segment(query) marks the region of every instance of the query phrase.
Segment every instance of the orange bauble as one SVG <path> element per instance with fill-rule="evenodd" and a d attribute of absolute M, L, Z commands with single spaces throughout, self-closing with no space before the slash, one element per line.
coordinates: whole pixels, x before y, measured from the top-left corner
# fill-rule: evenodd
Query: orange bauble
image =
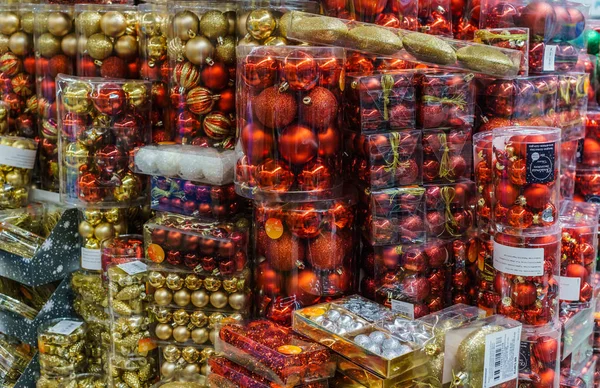
<path fill-rule="evenodd" d="M 317 138 L 314 132 L 309 127 L 297 124 L 286 127 L 279 137 L 278 146 L 280 156 L 285 160 L 292 164 L 301 165 L 306 163 L 313 159 L 317 154 L 318 148 Z"/>
<path fill-rule="evenodd" d="M 503 180 L 498 183 L 496 187 L 495 194 L 496 198 L 501 205 L 505 207 L 509 207 L 513 205 L 517 199 L 519 195 L 519 190 L 515 186 L 508 182 Z"/>
<path fill-rule="evenodd" d="M 256 281 L 257 289 L 263 293 L 269 295 L 273 295 L 278 294 L 281 290 L 282 282 L 282 278 L 280 274 L 274 270 L 269 266 L 267 260 L 257 266 L 255 281 Z"/>
<path fill-rule="evenodd" d="M 345 256 L 351 251 L 352 245 L 351 233 L 339 231 L 335 233 L 323 233 L 308 243 L 307 260 L 313 268 L 319 270 L 330 271 L 340 267 L 343 263 Z"/>
<path fill-rule="evenodd" d="M 249 123 L 241 130 L 241 140 L 242 148 L 248 159 L 253 164 L 258 164 L 264 160 L 270 153 L 273 147 L 273 137 L 270 130 L 266 130 L 257 123 Z"/>
<path fill-rule="evenodd" d="M 282 236 L 277 239 L 272 239 L 267 236 L 265 238 L 261 238 L 257 243 L 264 244 L 263 252 L 272 268 L 277 271 L 290 271 L 297 268 L 299 264 L 303 262 L 305 257 L 305 247 L 303 242 L 299 239 L 293 236 L 288 232 L 284 232 Z"/>
<path fill-rule="evenodd" d="M 596 139 L 590 138 L 584 138 L 583 150 L 582 159 L 583 163 L 589 166 L 600 166 L 600 143 Z"/>
<path fill-rule="evenodd" d="M 579 264 L 569 264 L 566 268 L 566 277 L 580 278 L 582 282 L 583 282 L 587 281 L 588 273 L 585 267 Z"/>
<path fill-rule="evenodd" d="M 328 157 L 333 156 L 337 154 L 340 148 L 341 139 L 339 131 L 335 127 L 331 126 L 321 131 L 320 130 L 317 136 L 318 138 L 318 153 L 320 157 Z"/>

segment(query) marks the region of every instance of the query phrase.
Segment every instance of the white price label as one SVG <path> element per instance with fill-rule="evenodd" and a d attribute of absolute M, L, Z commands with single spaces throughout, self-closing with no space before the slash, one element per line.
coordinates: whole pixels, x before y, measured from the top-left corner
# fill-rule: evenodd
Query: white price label
<path fill-rule="evenodd" d="M 98 249 L 90 249 L 81 247 L 81 265 L 82 269 L 92 270 L 99 271 L 102 269 L 101 262 L 101 251 Z"/>
<path fill-rule="evenodd" d="M 578 277 L 573 277 L 559 276 L 559 299 L 567 301 L 578 301 L 580 297 L 581 279 Z"/>
<path fill-rule="evenodd" d="M 505 273 L 520 276 L 542 276 L 544 273 L 544 248 L 517 248 L 507 246 L 494 242 L 493 261 L 493 265 L 496 270 Z"/>
<path fill-rule="evenodd" d="M 391 310 L 405 316 L 413 321 L 415 317 L 414 312 L 414 305 L 410 303 L 405 302 L 396 300 L 391 300 Z"/>
<path fill-rule="evenodd" d="M 518 367 L 521 332 L 521 326 L 508 329 L 498 332 L 486 335 L 486 343 L 484 361 L 484 375 L 483 388 L 490 388 L 517 378 L 518 376 Z"/>
<path fill-rule="evenodd" d="M 555 71 L 555 58 L 557 50 L 557 46 L 555 45 L 546 45 L 545 47 L 543 61 L 543 71 Z"/>
<path fill-rule="evenodd" d="M 147 271 L 147 265 L 140 261 L 137 260 L 129 262 L 120 264 L 117 266 L 124 271 L 129 275 L 133 275 L 145 272 Z"/>
<path fill-rule="evenodd" d="M 33 169 L 35 164 L 36 155 L 37 151 L 33 150 L 23 149 L 5 145 L 0 145 L 0 165 L 5 165 L 20 168 L 29 169 Z"/>
<path fill-rule="evenodd" d="M 69 335 L 72 333 L 83 324 L 83 322 L 77 321 L 64 320 L 60 322 L 48 329 L 48 332 L 51 333 L 65 335 Z"/>

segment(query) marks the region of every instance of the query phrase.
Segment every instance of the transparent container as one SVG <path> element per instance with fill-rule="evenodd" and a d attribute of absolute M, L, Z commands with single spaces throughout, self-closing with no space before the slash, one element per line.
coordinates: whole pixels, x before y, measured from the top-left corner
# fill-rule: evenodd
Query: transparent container
<path fill-rule="evenodd" d="M 521 51 L 522 55 L 519 74 L 521 76 L 527 76 L 529 71 L 528 56 L 529 58 L 529 28 L 491 28 L 487 29 L 474 30 L 473 42 L 499 47 L 508 48 Z M 474 4 L 477 2 L 473 1 L 471 2 Z M 477 6 L 472 7 L 476 8 Z"/>
<path fill-rule="evenodd" d="M 77 57 L 76 62 L 77 74 L 83 77 L 120 78 L 133 79 L 139 79 L 139 52 L 138 33 L 139 14 L 137 8 L 132 5 L 114 4 L 110 5 L 86 4 L 77 4 L 75 8 L 75 23 L 77 39 Z"/>
<path fill-rule="evenodd" d="M 68 377 L 73 374 L 82 372 L 86 362 L 85 357 L 84 349 L 86 330 L 86 325 L 82 320 L 67 318 L 57 318 L 44 323 L 37 328 L 38 336 L 38 343 L 40 367 L 40 372 L 43 376 L 54 377 Z"/>
<path fill-rule="evenodd" d="M 189 383 L 193 381 L 201 381 L 206 379 L 212 372 L 208 366 L 208 360 L 213 358 L 215 353 L 213 347 L 181 346 L 171 344 L 159 347 L 161 371 L 161 379 L 170 379 L 175 382 Z"/>
<path fill-rule="evenodd" d="M 256 203 L 254 214 L 255 247 L 257 264 L 254 271 L 255 309 L 257 315 L 287 326 L 291 324 L 293 310 L 299 307 L 307 306 L 344 295 L 354 293 L 357 289 L 356 260 L 358 240 L 355 228 L 356 202 L 349 196 L 334 200 L 299 203 Z"/>
<path fill-rule="evenodd" d="M 147 186 L 144 179 L 130 171 L 129 164 L 134 149 L 149 142 L 149 133 L 151 102 L 151 84 L 147 81 L 113 80 L 67 76 L 59 76 L 57 83 L 57 99 L 60 131 L 59 146 L 62 156 L 59 163 L 61 178 L 61 200 L 72 205 L 98 207 L 125 206 L 145 200 Z"/>
<path fill-rule="evenodd" d="M 81 238 L 81 268 L 86 270 L 102 272 L 102 246 L 105 241 L 112 239 L 117 236 L 127 233 L 128 225 L 127 209 L 113 208 L 107 209 L 90 208 L 79 210 L 79 220 L 78 231 Z"/>
<path fill-rule="evenodd" d="M 109 267 L 128 263 L 134 261 L 140 261 L 144 259 L 143 236 L 135 234 L 122 234 L 101 242 L 101 260 L 102 270 L 104 281 L 109 277 L 107 272 Z M 143 270 L 143 265 L 139 267 Z M 136 263 L 131 265 L 135 267 Z"/>
<path fill-rule="evenodd" d="M 561 144 L 560 179 L 561 185 L 560 192 L 561 200 L 572 199 L 574 195 L 577 163 L 583 160 L 581 149 L 582 144 L 584 146 L 585 139 L 581 138 L 577 138 L 572 140 L 565 140 L 564 137 Z"/>
<path fill-rule="evenodd" d="M 600 167 L 589 167 L 579 164 L 578 164 L 576 169 L 575 186 L 575 192 L 573 200 L 577 201 L 594 202 L 600 202 Z"/>
<path fill-rule="evenodd" d="M 37 118 L 41 137 L 40 156 L 40 173 L 42 188 L 55 192 L 59 191 L 58 150 L 58 123 L 56 97 L 56 75 L 61 74 L 74 75 L 77 50 L 77 39 L 73 22 L 74 16 L 73 7 L 62 5 L 41 5 L 36 8 L 34 19 L 35 27 L 33 32 L 35 55 L 37 102 Z"/>
<path fill-rule="evenodd" d="M 236 150 L 238 156 L 235 179 L 237 192 L 242 196 L 256 199 L 281 201 L 329 198 L 341 193 L 342 175 L 336 172 L 341 171 L 342 155 L 342 134 L 340 128 L 342 116 L 342 84 L 339 78 L 345 58 L 344 50 L 337 48 L 309 47 L 297 48 L 285 46 L 271 47 L 245 47 L 238 47 L 238 85 L 240 93 L 238 100 L 238 140 Z"/>
<path fill-rule="evenodd" d="M 423 130 L 423 179 L 424 183 L 447 182 L 456 182 L 461 180 L 470 179 L 472 172 L 472 133 L 471 128 L 467 127 L 464 129 L 452 129 L 448 130 L 438 129 L 429 129 Z"/>
<path fill-rule="evenodd" d="M 7 136 L 14 136 L 18 133 L 12 128 L 10 128 L 10 105 L 4 101 L 0 101 L 0 135 Z"/>
<path fill-rule="evenodd" d="M 474 214 L 475 204 L 475 183 L 469 180 L 464 180 L 456 183 L 448 184 L 429 184 L 425 185 L 425 227 L 427 238 L 451 238 L 464 237 L 475 226 L 475 218 Z"/>
<path fill-rule="evenodd" d="M 36 159 L 38 144 L 36 140 L 20 137 L 0 136 L 0 180 L 2 184 L 0 199 L 0 210 L 19 208 L 27 205 L 28 200 L 29 188 Z"/>
<path fill-rule="evenodd" d="M 563 139 L 568 140 L 580 138 L 585 134 L 588 100 L 587 90 L 590 82 L 588 74 L 584 73 L 571 73 L 567 74 L 562 74 L 558 75 L 558 88 L 556 114 L 556 125 L 561 129 Z"/>
<path fill-rule="evenodd" d="M 560 327 L 550 326 L 539 328 L 523 326 L 521 337 L 519 365 L 519 381 L 540 383 L 549 386 L 559 386 L 560 374 Z"/>

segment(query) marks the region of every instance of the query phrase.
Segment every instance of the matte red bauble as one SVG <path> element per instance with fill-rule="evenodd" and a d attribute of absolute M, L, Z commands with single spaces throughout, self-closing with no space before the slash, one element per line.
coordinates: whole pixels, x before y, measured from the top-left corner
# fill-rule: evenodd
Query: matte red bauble
<path fill-rule="evenodd" d="M 223 89 L 228 85 L 229 78 L 229 74 L 227 69 L 225 65 L 221 62 L 217 62 L 210 66 L 206 66 L 202 69 L 201 74 L 201 79 L 204 86 L 215 91 Z"/>
<path fill-rule="evenodd" d="M 552 192 L 548 185 L 542 184 L 529 184 L 525 189 L 523 193 L 526 200 L 527 205 L 535 209 L 540 209 L 546 206 L 550 200 L 552 195 Z"/>

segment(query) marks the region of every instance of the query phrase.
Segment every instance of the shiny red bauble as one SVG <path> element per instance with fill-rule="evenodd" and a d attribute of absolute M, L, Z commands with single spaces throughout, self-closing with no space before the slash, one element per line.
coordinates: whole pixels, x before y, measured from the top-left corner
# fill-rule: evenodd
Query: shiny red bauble
<path fill-rule="evenodd" d="M 242 148 L 248 160 L 253 164 L 257 164 L 263 161 L 272 151 L 274 142 L 272 132 L 270 129 L 266 129 L 256 123 L 250 123 L 243 128 L 240 136 Z"/>
<path fill-rule="evenodd" d="M 546 42 L 551 40 L 556 33 L 556 14 L 553 7 L 550 3 L 543 1 L 534 1 L 524 7 L 518 19 L 518 23 L 520 27 L 525 27 L 529 28 L 530 36 L 537 38 L 541 38 Z"/>
<path fill-rule="evenodd" d="M 318 68 L 315 58 L 307 52 L 300 50 L 292 50 L 285 58 L 282 65 L 283 69 L 284 77 L 288 87 L 292 90 L 297 91 L 307 91 L 316 86 L 319 78 Z"/>
<path fill-rule="evenodd" d="M 119 114 L 123 111 L 126 99 L 125 93 L 121 87 L 117 84 L 109 83 L 100 85 L 92 94 L 91 98 L 95 108 L 101 113 L 111 116 L 115 116 Z"/>
<path fill-rule="evenodd" d="M 533 353 L 537 359 L 544 363 L 548 364 L 556 362 L 559 348 L 559 342 L 554 338 L 547 336 L 542 336 L 537 338 L 537 339 L 533 346 Z"/>
<path fill-rule="evenodd" d="M 517 306 L 522 307 L 526 307 L 532 305 L 536 301 L 537 297 L 537 292 L 535 284 L 528 282 L 524 282 L 513 285 L 512 290 L 512 299 Z"/>
<path fill-rule="evenodd" d="M 318 149 L 318 144 L 317 135 L 309 127 L 298 124 L 287 126 L 281 133 L 278 140 L 278 148 L 280 156 L 285 160 L 292 164 L 299 165 L 305 164 L 311 160 L 317 155 Z"/>
<path fill-rule="evenodd" d="M 229 73 L 225 65 L 221 62 L 217 62 L 212 65 L 208 66 L 204 66 L 201 72 L 201 79 L 204 86 L 212 90 L 219 90 L 223 89 L 228 86 L 229 77 Z"/>

